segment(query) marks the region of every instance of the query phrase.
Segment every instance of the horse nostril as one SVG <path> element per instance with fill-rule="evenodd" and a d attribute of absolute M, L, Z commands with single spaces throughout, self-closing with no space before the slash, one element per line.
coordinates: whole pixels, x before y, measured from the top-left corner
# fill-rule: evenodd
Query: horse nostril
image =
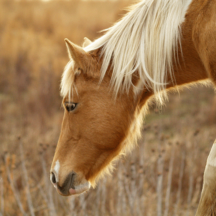
<path fill-rule="evenodd" d="M 57 183 L 56 178 L 54 173 L 52 171 L 51 176 L 52 174 L 51 179 L 52 183 L 55 184 Z"/>

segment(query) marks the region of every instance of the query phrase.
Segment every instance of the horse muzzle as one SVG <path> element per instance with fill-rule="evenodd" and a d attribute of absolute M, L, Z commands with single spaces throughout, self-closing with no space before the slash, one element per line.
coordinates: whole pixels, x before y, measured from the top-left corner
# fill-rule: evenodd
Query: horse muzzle
<path fill-rule="evenodd" d="M 77 183 L 77 174 L 74 172 L 69 173 L 64 181 L 62 185 L 60 185 L 55 173 L 56 172 L 51 172 L 50 175 L 50 179 L 52 183 L 60 195 L 64 196 L 68 196 L 73 195 L 80 194 L 88 190 L 89 190 L 90 186 L 91 186 L 89 182 L 87 180 L 83 180 L 79 183 Z"/>

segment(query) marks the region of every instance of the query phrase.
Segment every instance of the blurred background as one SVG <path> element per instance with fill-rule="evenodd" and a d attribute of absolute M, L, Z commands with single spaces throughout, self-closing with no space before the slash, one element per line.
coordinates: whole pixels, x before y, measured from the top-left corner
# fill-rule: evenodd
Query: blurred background
<path fill-rule="evenodd" d="M 145 124 L 143 130 L 143 137 L 131 154 L 121 158 L 116 164 L 113 174 L 99 181 L 98 186 L 83 195 L 74 197 L 61 197 L 53 188 L 49 180 L 49 171 L 60 131 L 63 112 L 59 90 L 60 78 L 68 59 L 64 41 L 66 37 L 81 46 L 84 37 L 94 40 L 101 35 L 99 31 L 109 27 L 125 13 L 124 8 L 135 2 L 131 1 L 26 1 L 0 0 L 0 7 L 0 215 L 75 215 L 91 215 L 95 216 L 116 215 L 123 216 L 135 215 L 159 216 L 178 215 L 194 215 L 198 203 L 202 185 L 202 178 L 207 156 L 215 138 L 216 112 L 216 97 L 212 88 L 199 86 L 186 89 L 180 93 L 171 93 L 169 101 L 163 109 L 159 109 L 152 105 L 149 114 L 145 119 Z"/>

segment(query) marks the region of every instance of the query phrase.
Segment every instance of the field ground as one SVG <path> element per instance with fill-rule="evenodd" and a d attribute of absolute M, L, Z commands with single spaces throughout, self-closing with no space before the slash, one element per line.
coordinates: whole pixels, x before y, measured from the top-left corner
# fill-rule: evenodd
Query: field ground
<path fill-rule="evenodd" d="M 97 187 L 80 196 L 67 198 L 59 196 L 53 188 L 49 181 L 49 170 L 60 130 L 63 111 L 59 94 L 59 84 L 62 71 L 68 59 L 63 39 L 67 37 L 72 41 L 81 45 L 85 36 L 93 40 L 101 35 L 99 31 L 108 27 L 122 16 L 123 8 L 132 3 L 128 1 L 107 2 L 61 1 L 43 3 L 34 1 L 33 2 L 1 1 L 0 6 L 0 123 L 0 215 L 90 215 L 95 216 L 100 215 L 138 215 L 153 216 L 182 215 L 193 216 L 196 210 L 201 190 L 203 173 L 207 156 L 215 138 L 216 112 L 216 97 L 212 88 L 199 86 L 184 90 L 179 93 L 171 93 L 169 102 L 160 110 L 152 104 L 149 115 L 145 119 L 145 124 L 143 130 L 143 138 L 139 141 L 139 145 L 128 155 L 122 158 L 116 164 L 112 176 L 107 176 L 99 182 Z"/>

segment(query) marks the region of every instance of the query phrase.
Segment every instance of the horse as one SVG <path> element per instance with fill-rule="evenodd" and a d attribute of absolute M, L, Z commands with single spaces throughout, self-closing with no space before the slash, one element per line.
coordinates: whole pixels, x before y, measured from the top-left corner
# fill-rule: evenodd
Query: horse
<path fill-rule="evenodd" d="M 131 7 L 126 15 L 104 33 L 104 35 L 92 42 L 86 38 L 83 47 L 78 46 L 67 39 L 65 41 L 69 57 L 69 61 L 64 70 L 61 82 L 61 94 L 63 98 L 62 104 L 65 108 L 60 136 L 58 141 L 50 171 L 50 180 L 59 193 L 64 196 L 79 194 L 95 186 L 97 181 L 112 170 L 113 162 L 118 159 L 120 155 L 124 154 L 131 150 L 141 135 L 141 130 L 143 123 L 143 117 L 147 112 L 149 103 L 153 98 L 159 106 L 166 102 L 168 91 L 177 90 L 182 87 L 196 83 L 205 83 L 209 81 L 216 84 L 216 30 L 215 26 L 216 14 L 216 2 L 209 0 L 144 0 Z"/>

